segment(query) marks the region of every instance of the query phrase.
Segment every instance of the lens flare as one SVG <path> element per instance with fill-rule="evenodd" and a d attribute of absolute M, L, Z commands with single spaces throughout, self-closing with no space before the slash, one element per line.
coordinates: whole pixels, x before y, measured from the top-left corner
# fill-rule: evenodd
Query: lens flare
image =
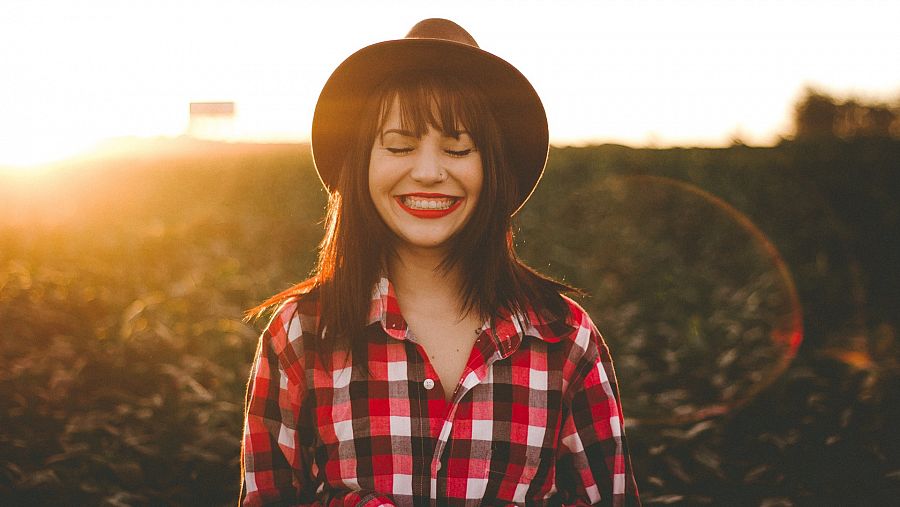
<path fill-rule="evenodd" d="M 554 212 L 560 216 L 542 216 L 545 224 L 576 224 L 577 237 L 548 242 L 553 271 L 567 273 L 566 279 L 592 295 L 583 302 L 613 351 L 624 405 L 631 425 L 671 424 L 695 421 L 720 415 L 746 403 L 773 382 L 789 366 L 804 336 L 801 306 L 790 271 L 774 245 L 750 219 L 724 201 L 690 184 L 656 176 L 628 176 L 604 178 L 597 184 L 582 187 Z"/>

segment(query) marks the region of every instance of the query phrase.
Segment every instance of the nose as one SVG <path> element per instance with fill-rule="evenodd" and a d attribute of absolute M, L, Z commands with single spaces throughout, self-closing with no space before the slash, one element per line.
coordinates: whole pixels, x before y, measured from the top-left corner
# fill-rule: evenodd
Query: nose
<path fill-rule="evenodd" d="M 413 166 L 410 172 L 410 177 L 416 182 L 427 185 L 438 183 L 446 180 L 446 171 L 442 165 L 441 149 L 431 143 L 423 143 L 412 160 Z"/>

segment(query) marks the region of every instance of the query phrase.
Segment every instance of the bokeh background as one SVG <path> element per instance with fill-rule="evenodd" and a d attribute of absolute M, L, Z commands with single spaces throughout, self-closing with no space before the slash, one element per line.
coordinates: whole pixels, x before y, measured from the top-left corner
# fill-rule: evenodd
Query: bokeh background
<path fill-rule="evenodd" d="M 516 218 L 517 250 L 531 265 L 586 290 L 585 304 L 609 343 L 616 361 L 635 470 L 646 505 L 888 505 L 900 498 L 900 344 L 900 107 L 899 42 L 889 29 L 897 9 L 887 2 L 679 4 L 657 2 L 544 4 L 464 3 L 460 9 L 349 4 L 350 12 L 306 9 L 286 3 L 105 3 L 76 8 L 61 2 L 10 2 L 0 18 L 0 266 L 0 505 L 230 505 L 236 502 L 243 393 L 261 322 L 242 322 L 243 311 L 308 274 L 315 258 L 325 200 L 304 139 L 318 90 L 337 61 L 364 44 L 402 35 L 418 19 L 439 14 L 460 21 L 481 43 L 519 66 L 545 99 L 555 137 L 543 183 Z"/>

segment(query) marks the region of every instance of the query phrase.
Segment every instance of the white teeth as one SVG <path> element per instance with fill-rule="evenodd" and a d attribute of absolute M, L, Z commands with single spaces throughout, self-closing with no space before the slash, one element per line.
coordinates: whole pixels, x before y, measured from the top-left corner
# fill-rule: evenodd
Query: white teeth
<path fill-rule="evenodd" d="M 448 209 L 453 205 L 457 198 L 427 198 L 408 196 L 404 196 L 402 199 L 404 205 L 412 209 L 431 210 L 443 210 Z"/>

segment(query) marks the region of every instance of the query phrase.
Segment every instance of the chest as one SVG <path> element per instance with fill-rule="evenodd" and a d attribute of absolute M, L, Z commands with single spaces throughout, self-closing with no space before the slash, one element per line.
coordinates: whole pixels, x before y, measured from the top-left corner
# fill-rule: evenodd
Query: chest
<path fill-rule="evenodd" d="M 417 322 L 410 322 L 410 339 L 423 350 L 419 352 L 426 357 L 437 377 L 436 384 L 440 386 L 446 400 L 451 400 L 464 372 L 471 355 L 473 347 L 482 332 L 477 320 L 471 319 L 465 319 L 458 322 L 433 322 L 424 320 Z"/>
<path fill-rule="evenodd" d="M 492 498 L 524 502 L 526 491 L 529 497 L 538 498 L 553 491 L 555 456 L 563 412 L 563 393 L 561 375 L 548 374 L 548 369 L 556 368 L 554 356 L 546 353 L 546 344 L 534 343 L 503 360 L 490 356 L 474 369 L 468 368 L 456 396 L 448 401 L 443 392 L 426 382 L 437 373 L 432 361 L 421 353 L 422 346 L 414 342 L 391 339 L 386 344 L 369 347 L 368 374 L 350 364 L 346 368 L 315 377 L 309 395 L 315 398 L 314 426 L 318 435 L 314 454 L 317 467 L 330 487 L 341 488 L 353 481 L 352 488 L 404 491 L 399 505 L 421 505 L 429 499 Z M 481 342 L 474 345 L 472 365 L 477 365 Z M 409 483 L 381 485 L 384 476 Z M 469 505 L 467 500 L 447 504 Z"/>

